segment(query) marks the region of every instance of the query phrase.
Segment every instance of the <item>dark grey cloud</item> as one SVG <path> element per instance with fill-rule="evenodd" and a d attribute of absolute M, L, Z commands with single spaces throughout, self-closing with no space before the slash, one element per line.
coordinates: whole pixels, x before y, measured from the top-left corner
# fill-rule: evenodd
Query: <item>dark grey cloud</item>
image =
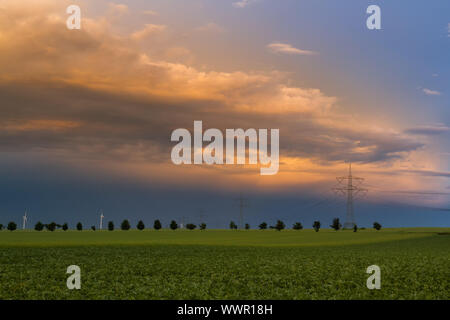
<path fill-rule="evenodd" d="M 450 178 L 450 172 L 437 171 L 427 170 L 400 170 L 400 172 L 407 173 L 415 174 L 423 176 L 435 177 L 439 177 Z"/>
<path fill-rule="evenodd" d="M 0 110 L 0 151 L 27 151 L 35 149 L 55 149 L 77 154 L 85 152 L 94 157 L 102 158 L 113 156 L 127 158 L 133 154 L 121 154 L 120 151 L 125 148 L 136 151 L 150 161 L 168 161 L 173 144 L 170 140 L 171 132 L 177 128 L 186 128 L 192 130 L 194 120 L 202 120 L 204 128 L 218 128 L 224 131 L 227 128 L 280 128 L 280 151 L 282 156 L 292 156 L 316 158 L 320 161 L 378 162 L 400 157 L 402 153 L 418 149 L 423 145 L 406 135 L 331 127 L 320 124 L 313 115 L 285 114 L 269 114 L 237 111 L 228 107 L 221 102 L 189 99 L 173 102 L 150 96 L 144 98 L 135 96 L 90 89 L 79 86 L 48 83 L 13 83 L 0 85 L 0 96 L 2 103 Z M 58 130 L 43 128 L 26 130 L 14 129 L 11 123 L 23 123 L 35 119 L 58 120 L 79 123 L 76 127 Z"/>
<path fill-rule="evenodd" d="M 420 126 L 413 128 L 412 128 L 405 130 L 405 133 L 409 134 L 422 135 L 437 135 L 445 133 L 450 132 L 450 127 L 443 125 L 438 125 L 436 126 Z"/>

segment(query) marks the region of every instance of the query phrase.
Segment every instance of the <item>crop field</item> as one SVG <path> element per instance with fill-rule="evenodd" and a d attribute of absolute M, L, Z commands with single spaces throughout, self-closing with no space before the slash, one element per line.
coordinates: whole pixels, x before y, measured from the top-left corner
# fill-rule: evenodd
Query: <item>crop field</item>
<path fill-rule="evenodd" d="M 403 228 L 405 229 L 361 230 L 357 232 L 322 229 L 317 233 L 312 230 L 285 230 L 280 232 L 273 230 L 234 231 L 230 230 L 170 230 L 90 231 L 44 232 L 26 231 L 0 231 L 0 299 L 450 299 L 450 228 Z M 69 265 L 78 265 L 81 269 L 81 290 L 68 290 L 66 286 L 67 277 L 66 270 Z M 369 290 L 366 286 L 367 275 L 366 270 L 369 265 L 378 265 L 381 269 L 381 290 Z"/>

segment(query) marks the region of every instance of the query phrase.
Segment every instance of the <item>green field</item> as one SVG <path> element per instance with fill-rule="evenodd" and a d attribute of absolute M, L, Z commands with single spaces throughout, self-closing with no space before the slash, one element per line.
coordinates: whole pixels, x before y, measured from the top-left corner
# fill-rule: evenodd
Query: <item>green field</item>
<path fill-rule="evenodd" d="M 258 231 L 207 230 L 203 231 L 172 230 L 118 231 L 70 231 L 42 232 L 26 231 L 0 231 L 0 299 L 450 299 L 450 228 L 404 228 L 406 229 L 362 230 L 358 232 L 323 230 L 317 233 L 311 230 Z M 77 265 L 81 267 L 82 290 L 67 290 L 66 285 L 66 270 L 69 265 Z M 376 264 L 381 268 L 381 290 L 369 290 L 366 286 L 366 267 Z"/>

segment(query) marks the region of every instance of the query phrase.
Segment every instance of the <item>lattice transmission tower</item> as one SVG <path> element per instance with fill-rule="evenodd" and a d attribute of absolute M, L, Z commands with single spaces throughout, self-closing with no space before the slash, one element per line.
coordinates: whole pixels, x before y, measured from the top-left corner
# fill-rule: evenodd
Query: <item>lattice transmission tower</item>
<path fill-rule="evenodd" d="M 243 197 L 242 193 L 241 193 L 239 198 L 237 199 L 240 213 L 239 216 L 239 227 L 240 229 L 244 229 L 244 213 L 243 209 L 248 206 L 247 199 Z"/>
<path fill-rule="evenodd" d="M 364 178 L 356 177 L 352 175 L 351 163 L 350 162 L 348 176 L 338 177 L 336 178 L 338 182 L 339 186 L 332 189 L 333 190 L 346 196 L 347 200 L 346 220 L 344 224 L 344 229 L 352 229 L 356 225 L 354 213 L 354 207 L 353 203 L 355 199 L 358 195 L 363 195 L 367 194 L 368 190 L 359 186 L 364 182 Z M 348 183 L 343 183 L 346 181 Z"/>
<path fill-rule="evenodd" d="M 202 208 L 200 208 L 199 211 L 198 216 L 200 220 L 199 221 L 199 225 L 200 223 L 204 223 L 206 222 L 204 218 L 205 218 L 205 210 Z"/>

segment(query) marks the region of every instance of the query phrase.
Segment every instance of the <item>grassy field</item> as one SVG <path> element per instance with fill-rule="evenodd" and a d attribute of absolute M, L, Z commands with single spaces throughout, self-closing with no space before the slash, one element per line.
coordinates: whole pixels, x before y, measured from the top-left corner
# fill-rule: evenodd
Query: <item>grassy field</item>
<path fill-rule="evenodd" d="M 151 231 L 78 231 L 36 232 L 30 231 L 0 232 L 0 299 L 450 299 L 450 228 L 404 228 L 406 229 L 362 230 L 358 232 L 323 230 L 316 234 L 313 230 L 257 231 L 208 230 L 204 231 L 170 230 Z M 81 266 L 82 290 L 67 290 L 66 285 L 66 268 L 73 264 Z M 381 267 L 381 290 L 368 290 L 366 286 L 366 267 L 374 264 Z"/>

